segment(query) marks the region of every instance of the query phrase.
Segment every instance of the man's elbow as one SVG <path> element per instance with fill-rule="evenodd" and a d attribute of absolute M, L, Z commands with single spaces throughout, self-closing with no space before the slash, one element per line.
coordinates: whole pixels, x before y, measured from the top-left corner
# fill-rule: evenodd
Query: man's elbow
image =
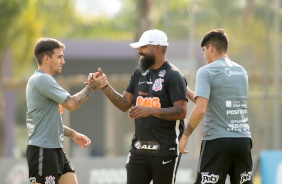
<path fill-rule="evenodd" d="M 73 96 L 68 96 L 64 102 L 62 104 L 63 107 L 71 112 L 75 111 L 78 107 L 76 106 L 74 100 Z"/>
<path fill-rule="evenodd" d="M 187 108 L 183 108 L 180 114 L 180 115 L 179 119 L 185 119 L 187 114 Z"/>
<path fill-rule="evenodd" d="M 68 103 L 64 102 L 62 105 L 64 108 L 71 112 L 75 111 L 77 108 L 76 106 L 70 103 Z"/>
<path fill-rule="evenodd" d="M 123 107 L 118 107 L 118 109 L 119 109 L 123 112 L 127 112 L 129 110 L 130 106 L 121 106 Z"/>
<path fill-rule="evenodd" d="M 206 111 L 206 108 L 197 108 L 196 110 L 198 114 L 202 116 L 205 115 Z"/>
<path fill-rule="evenodd" d="M 76 110 L 76 108 L 73 108 L 68 110 L 71 112 L 72 112 Z"/>
<path fill-rule="evenodd" d="M 181 114 L 179 118 L 178 119 L 182 120 L 186 118 L 186 114 Z"/>
<path fill-rule="evenodd" d="M 115 104 L 116 107 L 123 112 L 127 112 L 131 107 L 132 106 L 128 104 L 130 103 L 123 103 L 121 104 Z"/>
<path fill-rule="evenodd" d="M 128 110 L 129 109 L 123 108 L 118 108 L 123 112 L 127 112 Z"/>
<path fill-rule="evenodd" d="M 70 106 L 68 107 L 64 107 L 71 112 L 75 111 L 77 109 L 74 107 Z"/>

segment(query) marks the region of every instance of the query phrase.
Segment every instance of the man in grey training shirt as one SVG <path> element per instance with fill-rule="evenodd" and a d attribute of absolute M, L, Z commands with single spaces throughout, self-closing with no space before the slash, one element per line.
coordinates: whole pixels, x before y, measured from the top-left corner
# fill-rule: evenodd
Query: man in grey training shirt
<path fill-rule="evenodd" d="M 248 119 L 247 99 L 248 93 L 248 77 L 244 68 L 238 64 L 230 60 L 227 55 L 228 43 L 228 39 L 226 33 L 221 29 L 214 29 L 205 34 L 201 42 L 201 46 L 203 50 L 205 58 L 208 64 L 200 68 L 197 73 L 194 97 L 196 99 L 196 103 L 191 113 L 186 127 L 179 144 L 180 152 L 185 154 L 189 152 L 185 148 L 188 142 L 189 137 L 204 117 L 203 121 L 204 125 L 203 138 L 196 181 L 195 183 L 220 183 L 224 184 L 228 173 L 231 183 L 236 183 L 247 184 L 252 183 L 252 158 L 251 154 L 252 144 L 250 129 Z"/>
<path fill-rule="evenodd" d="M 99 82 L 95 80 L 91 83 L 88 83 L 86 87 L 76 94 L 72 96 L 59 85 L 53 77 L 53 75 L 61 73 L 62 65 L 65 63 L 63 55 L 64 45 L 57 40 L 50 38 L 42 38 L 37 41 L 34 50 L 34 54 L 38 67 L 35 72 L 29 79 L 26 88 L 27 114 L 27 119 L 26 119 L 28 134 L 29 136 L 27 142 L 26 156 L 29 170 L 29 178 L 31 183 L 35 184 L 50 184 L 78 184 L 74 169 L 62 149 L 63 147 L 64 136 L 72 138 L 74 142 L 82 148 L 86 147 L 91 143 L 90 139 L 86 136 L 77 132 L 66 126 L 64 126 L 62 121 L 63 107 L 71 111 L 75 110 L 81 106 L 95 89 L 101 88 L 107 84 L 106 76 L 98 76 Z"/>

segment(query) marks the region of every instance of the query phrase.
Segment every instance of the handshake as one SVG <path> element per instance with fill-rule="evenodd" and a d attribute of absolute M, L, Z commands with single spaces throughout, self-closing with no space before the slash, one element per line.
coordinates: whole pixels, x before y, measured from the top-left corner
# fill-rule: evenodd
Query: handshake
<path fill-rule="evenodd" d="M 86 83 L 85 81 L 84 84 L 89 86 L 93 89 L 92 90 L 100 89 L 104 90 L 108 86 L 108 82 L 106 76 L 102 71 L 101 68 L 98 68 L 98 71 L 94 73 L 89 73 Z"/>

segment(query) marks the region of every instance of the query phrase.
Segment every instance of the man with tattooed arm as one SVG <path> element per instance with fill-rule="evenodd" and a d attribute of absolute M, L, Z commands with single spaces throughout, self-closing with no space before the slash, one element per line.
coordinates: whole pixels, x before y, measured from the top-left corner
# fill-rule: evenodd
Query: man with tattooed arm
<path fill-rule="evenodd" d="M 76 184 L 78 183 L 75 172 L 70 162 L 63 151 L 63 145 L 64 137 L 69 137 L 82 148 L 89 146 L 91 140 L 86 136 L 77 132 L 63 124 L 62 119 L 63 107 L 71 111 L 78 109 L 87 99 L 93 91 L 106 85 L 107 83 L 106 77 L 102 75 L 96 78 L 79 92 L 75 95 L 71 95 L 59 85 L 53 77 L 55 74 L 59 74 L 61 72 L 63 64 L 65 64 L 63 52 L 65 46 L 58 40 L 51 38 L 40 38 L 37 42 L 34 49 L 34 54 L 38 67 L 33 75 L 29 79 L 26 88 L 26 92 L 27 110 L 26 119 L 28 134 L 29 136 L 27 142 L 26 156 L 29 170 L 29 178 L 31 183 L 36 184 L 54 183 L 57 184 Z M 96 72 L 94 76 L 99 75 Z M 99 82 L 95 80 L 99 78 Z"/>
<path fill-rule="evenodd" d="M 145 31 L 138 42 L 130 44 L 131 47 L 136 48 L 140 56 L 139 67 L 134 71 L 126 88 L 122 95 L 115 91 L 109 84 L 102 88 L 103 93 L 108 97 L 115 106 L 124 112 L 128 111 L 129 117 L 135 120 L 135 132 L 132 139 L 131 146 L 126 164 L 127 174 L 127 184 L 149 184 L 152 180 L 154 184 L 170 184 L 175 183 L 175 179 L 180 157 L 178 147 L 178 142 L 184 128 L 183 120 L 186 116 L 187 108 L 186 82 L 183 76 L 177 67 L 165 59 L 168 42 L 166 34 L 158 29 Z M 90 74 L 88 80 L 90 82 L 96 78 L 95 74 Z M 103 76 L 101 69 L 97 69 L 100 75 Z"/>

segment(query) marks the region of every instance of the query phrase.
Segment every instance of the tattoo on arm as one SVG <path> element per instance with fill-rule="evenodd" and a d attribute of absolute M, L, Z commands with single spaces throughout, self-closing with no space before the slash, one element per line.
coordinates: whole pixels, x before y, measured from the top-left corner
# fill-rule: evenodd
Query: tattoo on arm
<path fill-rule="evenodd" d="M 159 118 L 166 120 L 173 121 L 180 119 L 180 117 L 184 112 L 182 108 L 180 107 L 170 107 L 172 108 L 168 108 L 158 109 L 160 110 L 159 114 Z"/>
<path fill-rule="evenodd" d="M 66 103 L 71 104 L 71 106 L 75 109 L 79 108 L 87 99 L 89 97 L 93 90 L 92 89 L 90 86 L 86 86 L 85 88 L 76 94 L 72 96 L 68 96 L 65 101 Z"/>
<path fill-rule="evenodd" d="M 74 135 L 75 130 L 74 132 L 74 130 L 66 126 L 64 126 L 64 136 L 72 138 Z"/>
<path fill-rule="evenodd" d="M 177 111 L 178 112 L 172 111 L 173 112 L 166 111 L 168 112 L 162 112 L 164 113 L 161 112 L 159 116 L 160 116 L 161 119 L 167 120 L 171 120 L 171 121 L 179 119 L 178 117 L 181 115 L 181 112 Z"/>
<path fill-rule="evenodd" d="M 193 132 L 195 128 L 192 127 L 188 121 L 187 127 L 185 129 L 184 134 L 189 137 Z"/>
<path fill-rule="evenodd" d="M 129 103 L 123 98 L 123 96 L 116 91 L 109 85 L 107 85 L 103 90 L 103 92 L 116 107 L 125 112 L 126 111 L 130 108 L 131 104 L 127 104 Z"/>

